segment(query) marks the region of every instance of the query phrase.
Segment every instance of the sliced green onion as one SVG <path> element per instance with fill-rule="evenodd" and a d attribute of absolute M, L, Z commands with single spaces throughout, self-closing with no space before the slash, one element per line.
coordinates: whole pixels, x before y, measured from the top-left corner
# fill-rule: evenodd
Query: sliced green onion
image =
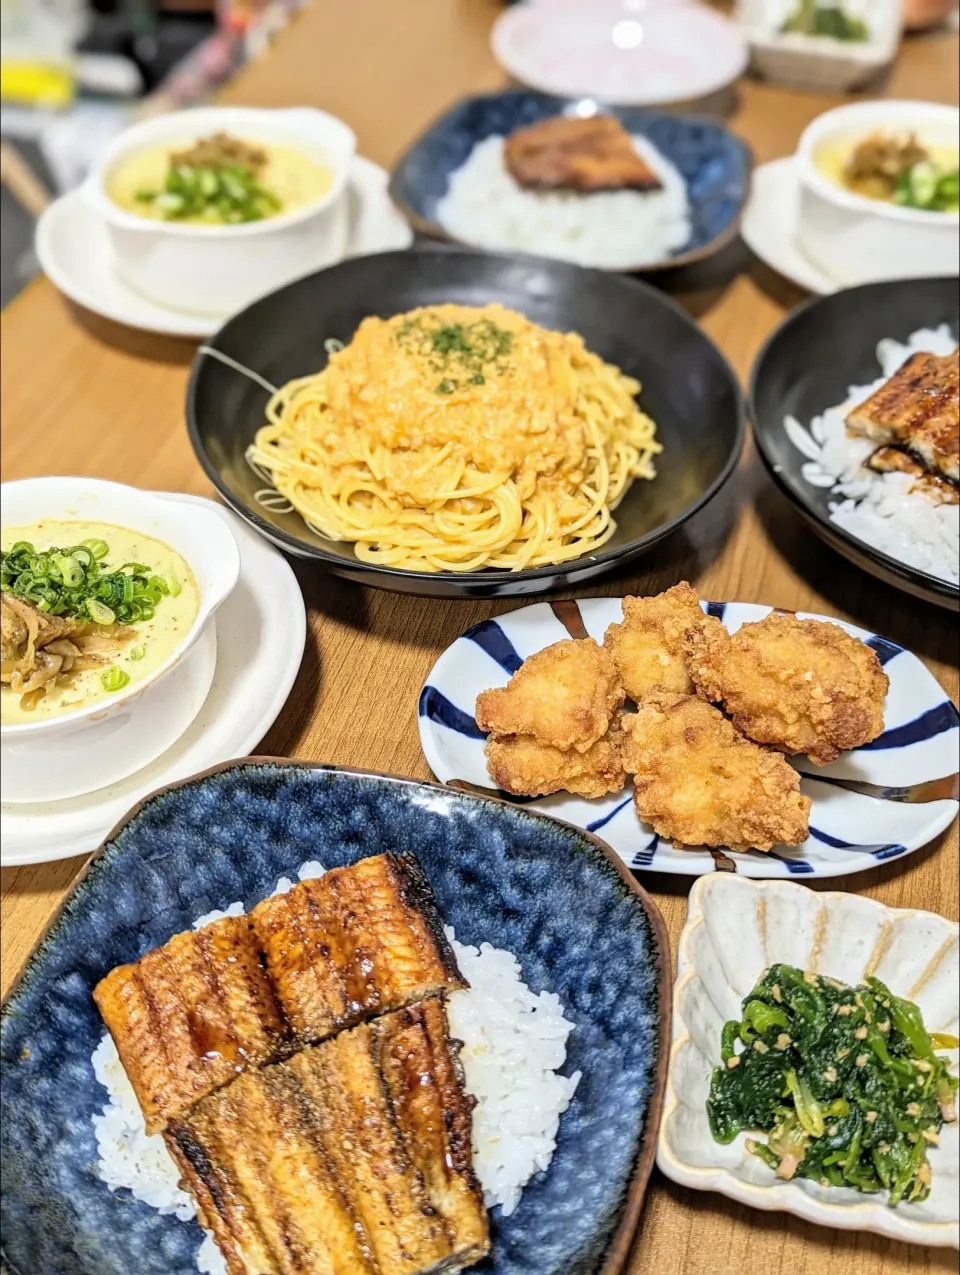
<path fill-rule="evenodd" d="M 81 544 L 88 549 L 93 556 L 94 560 L 98 562 L 104 558 L 109 551 L 109 547 L 106 541 L 99 539 L 88 539 Z"/>
<path fill-rule="evenodd" d="M 95 623 L 104 625 L 113 624 L 116 620 L 115 612 L 109 607 L 95 598 L 89 598 L 86 602 L 86 610 L 91 620 Z"/>
<path fill-rule="evenodd" d="M 109 692 L 116 692 L 124 688 L 130 681 L 130 676 L 123 670 L 116 666 L 112 666 L 101 673 L 101 683 L 105 690 Z"/>
<path fill-rule="evenodd" d="M 171 596 L 176 598 L 181 592 L 181 585 L 172 566 L 170 566 L 164 576 L 163 579 Z"/>
<path fill-rule="evenodd" d="M 129 659 L 134 662 L 139 661 L 144 658 L 145 653 L 145 649 L 143 645 L 138 645 L 131 648 L 129 652 Z"/>

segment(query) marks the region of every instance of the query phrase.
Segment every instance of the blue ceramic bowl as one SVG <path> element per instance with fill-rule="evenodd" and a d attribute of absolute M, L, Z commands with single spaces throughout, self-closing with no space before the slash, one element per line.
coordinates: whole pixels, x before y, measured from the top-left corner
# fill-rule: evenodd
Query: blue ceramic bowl
<path fill-rule="evenodd" d="M 643 272 L 688 264 L 709 256 L 735 237 L 748 191 L 752 159 L 748 146 L 713 119 L 693 115 L 660 113 L 641 108 L 606 106 L 602 108 L 618 117 L 630 133 L 644 136 L 678 169 L 686 181 L 692 227 L 689 243 L 659 262 L 642 264 Z M 437 221 L 436 208 L 447 190 L 451 175 L 466 161 L 475 144 L 493 135 L 506 136 L 516 129 L 562 113 L 575 113 L 579 102 L 529 91 L 510 92 L 467 98 L 456 104 L 417 140 L 396 165 L 390 181 L 390 194 L 418 232 L 450 241 L 451 237 Z"/>
<path fill-rule="evenodd" d="M 2 1255 L 12 1275 L 193 1275 L 199 1226 L 160 1215 L 122 1191 L 112 1195 L 98 1178 L 91 1116 L 106 1102 L 89 1060 L 104 1030 L 90 995 L 95 983 L 115 964 L 134 960 L 211 909 L 241 898 L 249 909 L 305 860 L 319 858 L 328 868 L 348 864 L 389 847 L 416 852 L 434 889 L 442 914 L 466 943 L 488 941 L 516 952 L 529 985 L 558 992 L 575 1027 L 568 1044 L 567 1068 L 584 1072 L 572 1105 L 563 1117 L 550 1171 L 531 1182 L 512 1217 L 492 1211 L 493 1253 L 475 1269 L 490 1275 L 613 1275 L 621 1267 L 635 1228 L 655 1149 L 669 1037 L 669 955 L 663 923 L 654 905 L 601 842 L 578 830 L 489 799 L 400 779 L 264 759 L 228 765 L 147 798 L 108 839 L 32 958 L 2 1012 Z"/>

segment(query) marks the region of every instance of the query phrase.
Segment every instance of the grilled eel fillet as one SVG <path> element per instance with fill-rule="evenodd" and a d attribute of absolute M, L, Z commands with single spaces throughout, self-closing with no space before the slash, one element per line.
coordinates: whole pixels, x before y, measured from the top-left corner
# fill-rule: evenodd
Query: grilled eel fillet
<path fill-rule="evenodd" d="M 185 1120 L 172 1122 L 164 1137 L 198 1205 L 201 1223 L 213 1232 L 233 1275 L 447 1275 L 476 1262 L 490 1249 L 487 1216 L 470 1161 L 471 1118 L 456 1047 L 449 1039 L 443 1003 L 435 998 L 347 1031 L 282 1063 L 243 1075 L 229 1087 L 203 1100 Z"/>
<path fill-rule="evenodd" d="M 298 1044 L 315 1043 L 370 1016 L 399 1008 L 432 994 L 465 986 L 447 939 L 428 884 L 415 857 L 387 854 L 365 859 L 350 868 L 335 870 L 261 903 L 249 914 L 278 1003 Z"/>
<path fill-rule="evenodd" d="M 869 438 L 880 444 L 903 447 L 917 457 L 930 472 L 955 483 L 960 479 L 960 349 L 945 357 L 920 352 L 912 355 L 894 375 L 863 403 L 853 408 L 846 417 L 847 432 Z"/>
<path fill-rule="evenodd" d="M 658 176 L 637 153 L 630 135 L 617 118 L 601 113 L 587 119 L 556 116 L 517 130 L 506 139 L 503 158 L 507 170 L 520 186 L 531 189 L 567 189 L 586 193 L 622 189 L 646 191 L 660 189 L 662 184 Z"/>
<path fill-rule="evenodd" d="M 261 903 L 249 916 L 225 919 L 175 937 L 135 964 L 116 967 L 97 986 L 93 994 L 139 1101 L 148 1133 L 156 1132 L 242 1072 L 269 1063 L 376 1014 L 394 1010 L 432 994 L 465 986 L 420 866 L 413 857 L 384 854 L 329 873 Z"/>
<path fill-rule="evenodd" d="M 93 995 L 139 1101 L 148 1134 L 162 1130 L 169 1119 L 184 1114 L 196 1101 L 232 1080 L 245 1069 L 269 1062 L 281 1051 L 288 1032 L 265 971 L 247 917 L 226 917 L 196 931 L 177 934 L 166 945 L 148 952 L 136 963 L 116 967 L 95 987 Z"/>

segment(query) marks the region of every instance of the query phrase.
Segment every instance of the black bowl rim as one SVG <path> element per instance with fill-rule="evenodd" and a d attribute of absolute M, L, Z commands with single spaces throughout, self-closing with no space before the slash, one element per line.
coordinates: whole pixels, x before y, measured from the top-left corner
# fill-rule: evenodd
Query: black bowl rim
<path fill-rule="evenodd" d="M 737 238 L 750 191 L 752 173 L 755 166 L 755 158 L 751 146 L 716 117 L 703 113 L 664 110 L 654 107 L 633 107 L 607 103 L 597 103 L 602 112 L 626 112 L 679 119 L 689 123 L 709 126 L 726 135 L 740 151 L 745 165 L 743 189 L 739 205 L 729 224 L 704 245 L 647 263 L 623 268 L 594 267 L 604 273 L 655 273 L 694 264 L 714 255 Z M 557 104 L 559 109 L 585 99 L 578 97 L 557 97 L 534 89 L 508 89 L 503 91 L 469 95 L 459 98 L 417 135 L 393 166 L 389 176 L 388 195 L 416 232 L 467 248 L 472 246 L 447 232 L 439 223 L 423 216 L 400 195 L 398 189 L 398 175 L 416 148 L 421 145 L 440 124 L 456 111 L 471 103 L 511 97 L 524 97 Z"/>
<path fill-rule="evenodd" d="M 790 311 L 764 341 L 753 362 L 748 383 L 747 402 L 754 440 L 765 467 L 777 486 L 797 507 L 818 534 L 833 548 L 866 571 L 874 572 L 859 560 L 867 559 L 877 568 L 897 579 L 897 587 L 940 606 L 955 609 L 960 601 L 960 587 L 922 570 L 910 566 L 861 540 L 842 528 L 825 520 L 818 510 L 785 480 L 767 443 L 772 426 L 759 420 L 757 405 L 758 390 L 767 357 L 778 339 L 817 306 L 828 305 L 837 297 L 874 290 L 887 290 L 925 282 L 956 283 L 955 276 L 928 276 L 923 278 L 874 281 L 825 295 L 810 297 Z"/>
<path fill-rule="evenodd" d="M 617 285 L 631 289 L 673 312 L 713 350 L 733 389 L 736 417 L 733 445 L 716 478 L 676 517 L 628 544 L 566 562 L 513 572 L 493 569 L 463 573 L 451 572 L 430 573 L 366 563 L 356 557 L 346 562 L 336 554 L 288 534 L 266 520 L 232 491 L 208 456 L 202 440 L 196 411 L 197 386 L 206 359 L 205 348 L 214 347 L 231 325 L 261 303 L 349 262 L 342 262 L 294 281 L 260 298 L 226 321 L 200 348 L 193 361 L 187 388 L 186 413 L 188 436 L 198 462 L 226 503 L 268 540 L 296 556 L 322 564 L 336 574 L 346 572 L 389 591 L 391 580 L 402 580 L 421 585 L 430 595 L 430 584 L 440 585 L 466 597 L 497 594 L 498 587 L 526 581 L 555 580 L 557 576 L 591 566 L 591 576 L 608 572 L 638 556 L 673 533 L 711 500 L 731 477 L 740 459 L 746 438 L 746 401 L 740 382 L 727 357 L 679 303 L 657 288 L 625 275 L 599 275 Z M 570 271 L 593 278 L 598 272 L 567 263 L 522 255 L 485 253 L 457 247 L 443 250 L 451 255 L 483 262 L 494 260 L 522 265 L 535 261 L 554 271 Z M 415 248 L 354 259 L 364 261 L 435 254 L 436 248 Z M 543 584 L 542 591 L 563 585 Z"/>
<path fill-rule="evenodd" d="M 378 779 L 393 787 L 422 789 L 451 795 L 470 803 L 506 807 L 510 812 L 557 825 L 591 844 L 639 903 L 648 919 L 659 962 L 657 988 L 659 1016 L 657 1061 L 652 1082 L 648 1118 L 641 1133 L 637 1154 L 620 1215 L 598 1275 L 621 1275 L 632 1245 L 655 1160 L 670 1058 L 673 987 L 671 948 L 666 924 L 658 905 L 612 848 L 595 834 L 552 816 L 522 809 L 500 798 L 405 776 L 295 758 L 254 755 L 222 762 L 175 782 L 164 784 L 143 797 L 120 819 L 88 859 L 37 938 L 0 1005 L 0 1019 L 8 1018 L 20 989 L 42 959 L 43 951 L 62 921 L 65 911 L 77 896 L 91 872 L 96 871 L 107 850 L 127 826 L 133 823 L 148 804 L 184 787 L 195 785 L 222 773 L 249 768 L 303 769 L 343 776 Z"/>

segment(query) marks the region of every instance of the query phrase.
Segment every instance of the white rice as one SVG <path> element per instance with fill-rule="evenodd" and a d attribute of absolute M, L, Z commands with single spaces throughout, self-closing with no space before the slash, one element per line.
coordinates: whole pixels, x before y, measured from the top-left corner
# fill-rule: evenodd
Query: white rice
<path fill-rule="evenodd" d="M 642 136 L 633 136 L 635 149 L 661 179 L 663 189 L 649 192 L 625 190 L 588 194 L 560 191 L 534 191 L 522 189 L 507 171 L 504 161 L 504 137 L 492 136 L 477 144 L 464 164 L 452 174 L 448 190 L 436 208 L 438 221 L 453 238 L 487 249 L 526 252 L 588 266 L 615 270 L 628 269 L 659 261 L 687 245 L 691 230 L 685 181 L 676 167 Z"/>
<path fill-rule="evenodd" d="M 473 1161 L 488 1209 L 500 1204 L 505 1217 L 513 1212 L 530 1177 L 548 1168 L 555 1149 L 560 1116 L 568 1107 L 580 1078 L 579 1071 L 568 1078 L 556 1074 L 566 1059 L 566 1041 L 574 1025 L 565 1018 L 559 996 L 546 992 L 535 995 L 523 981 L 516 956 L 483 943 L 479 949 L 459 944 L 450 928 L 446 931 L 470 989 L 454 993 L 447 1002 L 452 1036 L 465 1044 L 461 1055 L 468 1091 L 478 1101 L 473 1114 Z M 179 1187 L 179 1172 L 160 1135 L 147 1136 L 140 1108 L 109 1033 L 103 1036 L 91 1058 L 95 1077 L 109 1094 L 109 1101 L 93 1121 L 98 1150 L 98 1174 L 111 1191 L 128 1188 L 134 1197 L 162 1213 L 187 1221 L 195 1216 L 194 1200 Z M 197 1254 L 197 1268 L 206 1275 L 227 1275 L 226 1263 L 209 1232 Z M 213 910 L 194 922 L 194 928 L 243 913 L 242 903 L 231 903 L 224 911 Z M 301 881 L 324 875 L 322 865 L 313 861 L 303 864 L 296 874 Z M 283 876 L 272 893 L 286 893 L 295 883 Z"/>
<path fill-rule="evenodd" d="M 846 400 L 813 419 L 808 430 L 790 415 L 783 422 L 791 442 L 808 458 L 801 471 L 804 480 L 813 486 L 828 488 L 841 499 L 830 504 L 830 520 L 862 541 L 908 565 L 953 583 L 960 583 L 960 505 L 935 504 L 920 491 L 909 491 L 915 480 L 910 475 L 898 473 L 877 474 L 863 464 L 877 446 L 872 440 L 847 436 L 845 418 L 851 408 L 866 400 L 916 352 L 926 352 L 942 356 L 951 353 L 958 343 L 947 325 L 913 332 L 905 345 L 890 339 L 879 342 L 876 356 L 884 374 L 871 384 L 851 387 Z"/>

